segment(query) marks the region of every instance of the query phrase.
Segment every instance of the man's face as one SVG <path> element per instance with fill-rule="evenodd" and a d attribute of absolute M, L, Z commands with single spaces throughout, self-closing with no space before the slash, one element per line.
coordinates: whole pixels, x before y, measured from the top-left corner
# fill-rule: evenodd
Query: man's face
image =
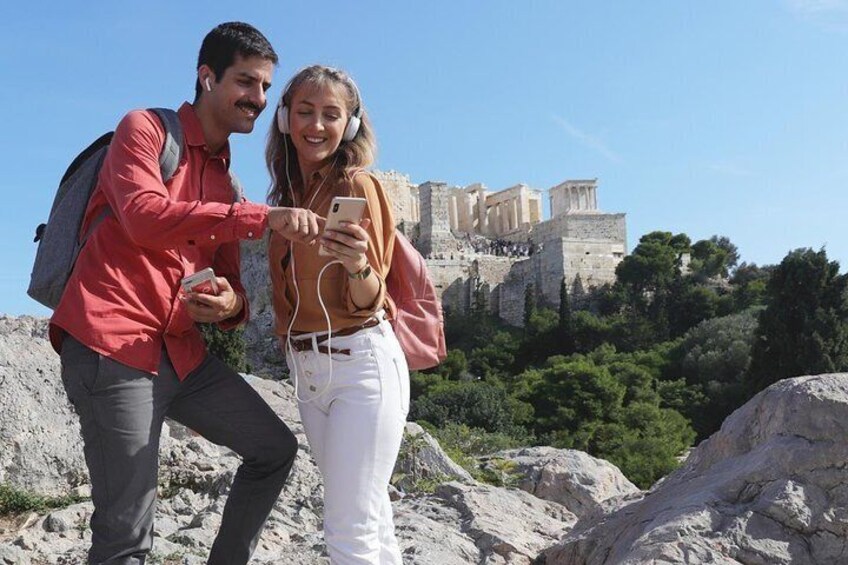
<path fill-rule="evenodd" d="M 225 70 L 220 80 L 210 79 L 212 91 L 204 91 L 203 95 L 209 105 L 217 125 L 228 135 L 232 133 L 249 133 L 253 130 L 255 121 L 266 105 L 266 92 L 271 85 L 275 65 L 271 61 L 257 56 L 243 57 L 237 54 L 234 63 Z"/>

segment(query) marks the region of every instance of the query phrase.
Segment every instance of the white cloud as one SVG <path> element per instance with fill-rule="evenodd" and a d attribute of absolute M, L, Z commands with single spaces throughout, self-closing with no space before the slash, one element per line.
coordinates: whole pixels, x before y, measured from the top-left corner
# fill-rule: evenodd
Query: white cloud
<path fill-rule="evenodd" d="M 582 131 L 560 116 L 554 114 L 552 118 L 556 124 L 566 131 L 573 138 L 586 147 L 600 154 L 609 160 L 615 163 L 622 163 L 621 157 L 611 149 L 607 147 L 605 143 L 597 137 Z"/>

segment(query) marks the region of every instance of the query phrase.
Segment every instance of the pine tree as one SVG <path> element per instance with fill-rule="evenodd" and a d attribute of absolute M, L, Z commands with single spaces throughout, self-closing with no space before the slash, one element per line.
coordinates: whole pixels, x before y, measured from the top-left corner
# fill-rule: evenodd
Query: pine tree
<path fill-rule="evenodd" d="M 531 320 L 536 311 L 536 303 L 535 288 L 533 283 L 530 283 L 525 286 L 524 307 L 524 317 L 523 319 L 525 332 L 529 331 L 531 324 Z"/>
<path fill-rule="evenodd" d="M 848 366 L 848 276 L 839 274 L 839 263 L 828 261 L 825 250 L 800 249 L 789 253 L 775 270 L 767 285 L 767 307 L 761 314 L 753 345 L 750 378 L 752 392 L 756 392 L 781 379 L 802 375 L 844 371 Z"/>
<path fill-rule="evenodd" d="M 564 275 L 561 280 L 560 291 L 559 318 L 558 330 L 561 346 L 561 352 L 565 354 L 573 353 L 574 349 L 574 333 L 571 308 L 567 281 Z"/>

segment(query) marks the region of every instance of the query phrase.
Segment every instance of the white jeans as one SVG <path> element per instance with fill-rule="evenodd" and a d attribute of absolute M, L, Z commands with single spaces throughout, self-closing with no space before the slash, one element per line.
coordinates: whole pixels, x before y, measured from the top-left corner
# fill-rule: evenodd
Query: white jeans
<path fill-rule="evenodd" d="M 329 356 L 314 349 L 293 353 L 293 359 L 287 356 L 290 374 L 298 378 L 299 408 L 308 441 L 324 480 L 324 535 L 332 565 L 400 565 L 402 561 L 394 530 L 391 504 L 387 490 L 401 442 L 409 406 L 409 374 L 404 354 L 388 321 L 384 320 L 377 326 L 361 330 L 350 336 L 331 338 L 332 349 L 350 349 L 350 355 L 332 353 L 332 376 Z M 297 339 L 312 339 L 308 334 Z"/>

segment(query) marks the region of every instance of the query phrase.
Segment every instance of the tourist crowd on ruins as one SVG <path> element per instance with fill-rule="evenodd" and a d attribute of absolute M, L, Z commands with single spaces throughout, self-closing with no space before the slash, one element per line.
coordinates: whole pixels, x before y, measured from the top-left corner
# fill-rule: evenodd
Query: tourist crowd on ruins
<path fill-rule="evenodd" d="M 507 257 L 527 257 L 536 253 L 539 249 L 539 245 L 532 241 L 526 242 L 515 242 L 499 239 L 494 239 L 483 237 L 472 237 L 470 234 L 466 234 L 465 243 L 472 249 L 474 253 Z"/>

